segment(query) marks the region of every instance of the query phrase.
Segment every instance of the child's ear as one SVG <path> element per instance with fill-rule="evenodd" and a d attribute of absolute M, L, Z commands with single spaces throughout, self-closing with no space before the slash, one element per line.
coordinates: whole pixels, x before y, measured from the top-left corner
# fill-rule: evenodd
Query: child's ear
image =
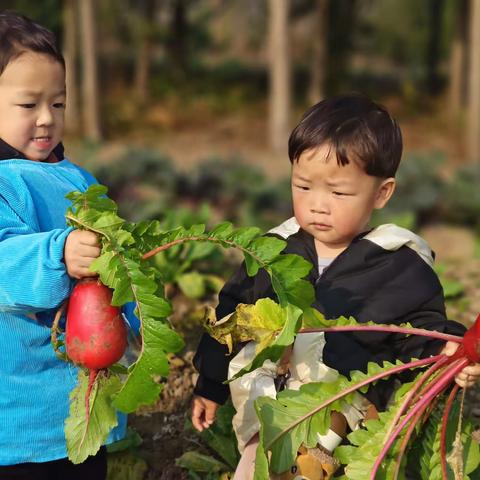
<path fill-rule="evenodd" d="M 382 180 L 377 190 L 374 208 L 379 209 L 383 208 L 389 200 L 393 194 L 395 189 L 396 183 L 395 179 L 393 177 Z"/>

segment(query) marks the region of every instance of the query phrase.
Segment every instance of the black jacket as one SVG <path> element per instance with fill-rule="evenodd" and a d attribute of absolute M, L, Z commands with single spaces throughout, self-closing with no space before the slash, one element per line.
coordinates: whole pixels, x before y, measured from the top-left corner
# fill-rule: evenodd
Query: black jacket
<path fill-rule="evenodd" d="M 17 150 L 1 139 L 0 140 L 0 160 L 11 159 L 26 159 L 25 155 L 21 152 Z M 49 159 L 50 159 L 53 153 L 55 161 L 60 161 L 64 159 L 64 147 L 60 142 L 54 149 Z"/>
<path fill-rule="evenodd" d="M 409 322 L 415 327 L 462 335 L 466 327 L 446 319 L 443 290 L 437 276 L 428 263 L 412 248 L 404 246 L 392 251 L 364 238 L 368 232 L 354 239 L 349 247 L 333 260 L 320 277 L 316 267 L 312 269 L 307 279 L 314 285 L 316 298 L 313 306 L 331 320 L 340 316 L 353 317 L 360 322 L 372 321 L 384 324 L 397 324 Z M 337 333 L 326 333 L 326 345 L 323 352 L 323 362 L 347 376 L 352 370 L 366 371 L 367 363 L 398 360 L 407 361 L 412 358 L 423 358 L 439 352 L 443 342 L 425 337 L 375 332 Z M 222 383 L 227 379 L 229 357 L 226 347 L 204 333 L 194 359 L 194 364 L 200 374 L 194 393 L 223 404 L 229 395 L 228 386 Z M 268 274 L 262 270 L 254 278 L 247 276 L 244 263 L 226 284 L 220 293 L 216 314 L 219 319 L 234 311 L 239 303 L 251 304 L 260 298 L 275 297 Z M 301 229 L 285 238 L 288 245 L 283 253 L 294 253 L 302 256 L 314 265 L 318 263 L 313 237 Z M 380 382 L 369 390 L 367 397 L 382 411 L 393 390 L 393 379 Z M 403 376 L 404 381 L 409 378 L 408 374 Z"/>

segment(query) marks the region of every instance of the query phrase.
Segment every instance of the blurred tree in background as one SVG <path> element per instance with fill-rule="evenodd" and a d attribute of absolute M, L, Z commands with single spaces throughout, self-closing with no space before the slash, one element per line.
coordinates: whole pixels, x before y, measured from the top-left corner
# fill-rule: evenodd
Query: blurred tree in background
<path fill-rule="evenodd" d="M 473 169 L 474 180 L 479 180 L 480 122 L 480 2 L 472 0 L 362 0 L 47 0 L 35 3 L 24 0 L 4 0 L 2 7 L 19 11 L 46 25 L 56 32 L 63 45 L 68 68 L 68 93 L 67 126 L 73 144 L 86 140 L 100 146 L 115 142 L 155 149 L 183 165 L 185 157 L 212 158 L 223 144 L 230 156 L 247 151 L 248 163 L 255 163 L 256 154 L 273 159 L 285 155 L 289 131 L 306 107 L 326 96 L 347 91 L 364 92 L 387 104 L 406 126 L 406 143 L 425 149 L 431 148 L 430 156 L 435 156 L 435 145 L 443 141 L 446 158 L 441 175 L 452 175 L 458 165 L 478 163 Z M 89 156 L 89 151 L 80 150 L 82 159 Z M 124 153 L 117 155 L 119 166 Z"/>

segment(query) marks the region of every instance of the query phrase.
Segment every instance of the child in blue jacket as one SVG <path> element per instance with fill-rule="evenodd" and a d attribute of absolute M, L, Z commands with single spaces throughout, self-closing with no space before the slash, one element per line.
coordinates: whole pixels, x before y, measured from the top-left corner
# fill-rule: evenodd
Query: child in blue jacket
<path fill-rule="evenodd" d="M 64 422 L 69 412 L 69 394 L 76 384 L 77 368 L 58 359 L 50 343 L 50 329 L 55 311 L 70 293 L 74 280 L 94 275 L 88 268 L 101 251 L 96 235 L 91 232 L 67 228 L 64 215 L 69 204 L 64 195 L 73 190 L 85 191 L 95 180 L 89 173 L 64 159 L 61 141 L 64 129 L 65 89 L 65 63 L 52 32 L 22 16 L 10 12 L 0 13 L 0 343 L 0 479 L 103 479 L 107 476 L 105 448 L 82 464 L 75 465 L 68 461 L 64 433 Z M 119 426 L 111 432 L 108 442 L 123 438 L 127 418 L 119 416 Z"/>

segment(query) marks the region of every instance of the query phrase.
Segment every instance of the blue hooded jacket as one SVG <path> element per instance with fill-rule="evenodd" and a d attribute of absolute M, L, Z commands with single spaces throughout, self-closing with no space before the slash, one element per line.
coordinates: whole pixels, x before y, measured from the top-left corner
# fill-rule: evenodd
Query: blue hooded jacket
<path fill-rule="evenodd" d="M 64 424 L 69 412 L 69 393 L 76 386 L 77 368 L 57 358 L 50 342 L 50 330 L 55 310 L 70 293 L 74 281 L 67 275 L 63 257 L 65 240 L 72 229 L 67 228 L 64 215 L 70 203 L 64 196 L 72 190 L 85 191 L 89 185 L 96 182 L 92 175 L 65 159 L 53 163 L 37 162 L 19 158 L 19 153 L 0 140 L 0 466 L 28 462 L 44 462 L 67 457 L 64 429 Z M 123 438 L 126 425 L 126 416 L 119 414 L 119 424 L 111 433 L 107 443 Z"/>

